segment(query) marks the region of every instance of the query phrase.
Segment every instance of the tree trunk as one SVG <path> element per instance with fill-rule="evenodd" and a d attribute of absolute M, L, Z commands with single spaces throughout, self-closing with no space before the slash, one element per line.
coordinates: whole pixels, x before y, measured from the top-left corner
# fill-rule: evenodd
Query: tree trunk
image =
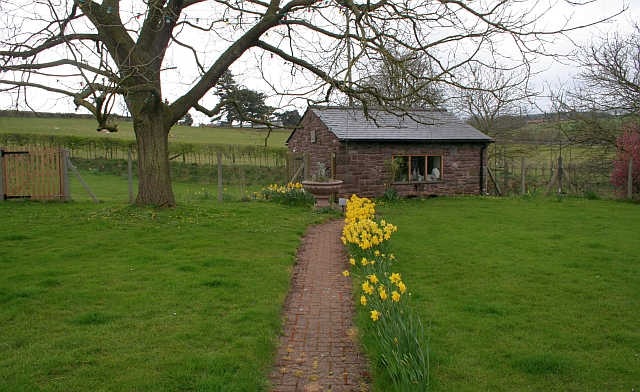
<path fill-rule="evenodd" d="M 162 207 L 175 207 L 176 203 L 171 183 L 168 141 L 170 126 L 166 124 L 161 110 L 139 113 L 133 120 L 137 143 L 139 173 L 138 194 L 136 200 L 136 205 L 154 205 Z"/>

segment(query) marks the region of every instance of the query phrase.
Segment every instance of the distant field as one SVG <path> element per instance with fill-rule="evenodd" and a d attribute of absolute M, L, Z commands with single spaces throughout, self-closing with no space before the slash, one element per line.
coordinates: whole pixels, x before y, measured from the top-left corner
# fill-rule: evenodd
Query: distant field
<path fill-rule="evenodd" d="M 119 122 L 119 132 L 107 135 L 96 133 L 97 121 L 86 119 L 60 118 L 26 118 L 0 117 L 0 133 L 23 133 L 89 136 L 93 137 L 101 135 L 106 138 L 134 139 L 133 124 L 129 122 Z M 190 143 L 216 143 L 246 145 L 263 145 L 267 132 L 245 128 L 205 128 L 181 126 L 175 125 L 171 131 L 171 135 L 178 136 L 170 141 Z M 268 139 L 268 145 L 275 147 L 284 147 L 285 143 L 291 132 L 279 130 L 272 132 Z"/>

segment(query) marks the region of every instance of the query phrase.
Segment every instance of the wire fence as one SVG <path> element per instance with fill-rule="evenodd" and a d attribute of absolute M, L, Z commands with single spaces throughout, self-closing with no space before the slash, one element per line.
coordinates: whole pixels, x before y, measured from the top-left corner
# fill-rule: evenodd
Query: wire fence
<path fill-rule="evenodd" d="M 558 185 L 562 186 L 561 193 L 581 195 L 595 197 L 613 197 L 613 187 L 611 183 L 611 176 L 613 172 L 613 155 L 602 149 L 595 151 L 587 147 L 557 141 L 525 143 L 513 143 L 502 141 L 498 141 L 489 148 L 488 163 L 490 173 L 487 190 L 489 194 L 498 195 L 519 195 L 550 191 L 550 185 L 556 194 L 558 191 Z M 551 184 L 554 173 L 558 173 L 561 168 L 562 176 L 555 184 Z"/>

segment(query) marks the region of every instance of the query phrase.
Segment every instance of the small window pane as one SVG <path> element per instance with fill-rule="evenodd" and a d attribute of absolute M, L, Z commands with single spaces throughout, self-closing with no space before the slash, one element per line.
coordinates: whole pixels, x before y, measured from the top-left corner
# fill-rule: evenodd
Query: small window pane
<path fill-rule="evenodd" d="M 427 160 L 427 167 L 428 179 L 433 180 L 442 180 L 442 156 L 429 156 Z"/>
<path fill-rule="evenodd" d="M 410 160 L 411 164 L 410 171 L 411 169 L 411 174 L 410 181 L 424 181 L 425 176 L 425 166 L 426 156 L 412 156 Z"/>
<path fill-rule="evenodd" d="M 405 156 L 397 156 L 393 158 L 396 164 L 397 162 L 397 167 L 395 172 L 394 181 L 398 181 L 400 182 L 404 181 L 408 181 L 409 177 L 409 157 Z"/>

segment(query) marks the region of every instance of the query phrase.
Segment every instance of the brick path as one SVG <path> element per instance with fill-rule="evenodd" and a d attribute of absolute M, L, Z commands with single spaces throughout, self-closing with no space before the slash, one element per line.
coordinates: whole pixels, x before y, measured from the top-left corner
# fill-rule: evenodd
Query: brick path
<path fill-rule="evenodd" d="M 286 319 L 280 347 L 273 372 L 270 378 L 274 386 L 271 392 L 291 392 L 296 391 L 315 392 L 368 391 L 366 381 L 368 373 L 365 358 L 357 352 L 353 327 L 354 305 L 350 294 L 351 284 L 350 279 L 343 276 L 342 272 L 349 267 L 347 254 L 340 239 L 343 222 L 339 220 L 312 227 L 308 229 L 297 257 L 297 262 L 294 268 L 291 291 L 286 301 L 284 310 Z"/>

